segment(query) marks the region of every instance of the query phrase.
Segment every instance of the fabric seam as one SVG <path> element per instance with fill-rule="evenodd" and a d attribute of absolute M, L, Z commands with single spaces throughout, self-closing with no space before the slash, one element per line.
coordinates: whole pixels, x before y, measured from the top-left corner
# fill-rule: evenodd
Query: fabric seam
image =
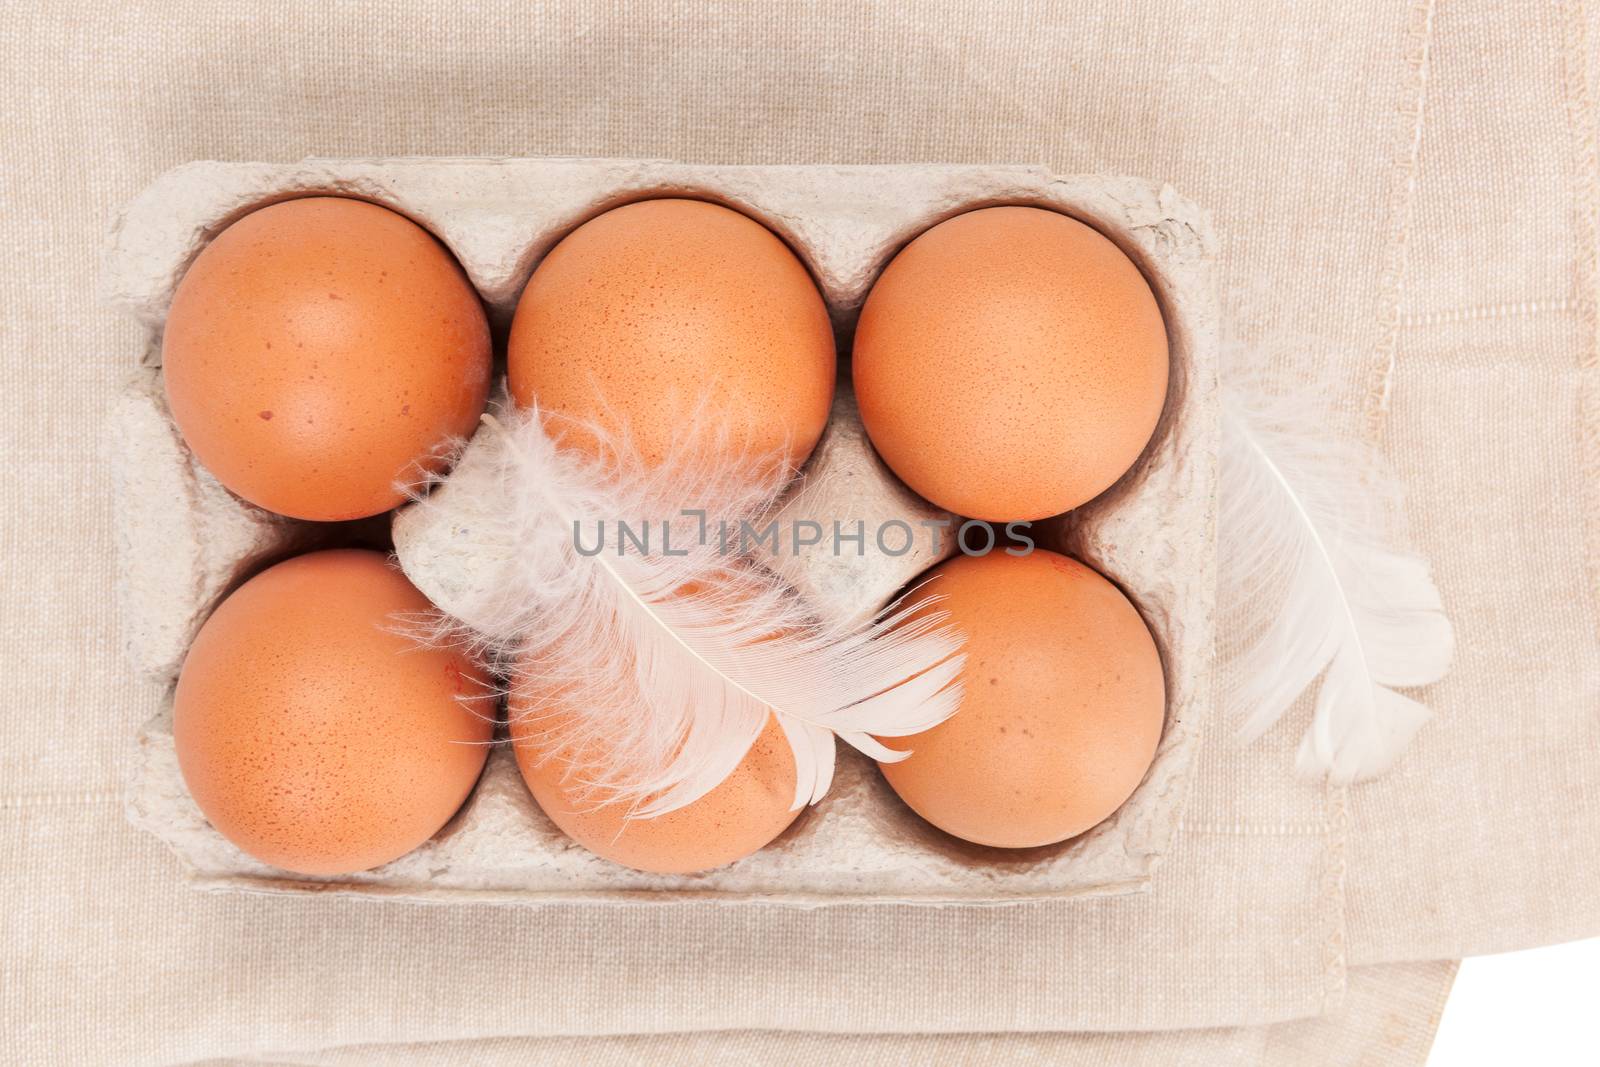
<path fill-rule="evenodd" d="M 1568 297 L 1555 299 L 1534 299 L 1442 309 L 1437 311 L 1403 314 L 1398 322 L 1401 329 L 1413 329 L 1467 322 L 1527 318 L 1548 314 L 1565 314 L 1579 309 L 1579 301 Z"/>
<path fill-rule="evenodd" d="M 88 806 L 120 802 L 122 794 L 115 790 L 99 790 L 74 793 L 23 794 L 0 797 L 0 810 L 19 810 L 49 807 Z"/>
<path fill-rule="evenodd" d="M 1435 0 L 1413 0 L 1407 18 L 1403 56 L 1406 67 L 1401 96 L 1396 108 L 1402 140 L 1391 167 L 1389 195 L 1385 218 L 1386 244 L 1379 272 L 1376 318 L 1380 333 L 1369 363 L 1366 402 L 1366 437 L 1375 444 L 1381 437 L 1387 411 L 1401 325 L 1401 313 L 1419 161 L 1423 138 L 1430 56 L 1434 25 Z M 1333 916 L 1324 944 L 1325 971 L 1324 1014 L 1337 1008 L 1344 998 L 1348 977 L 1348 944 L 1346 887 L 1348 830 L 1348 787 L 1329 785 L 1326 791 L 1325 810 L 1330 828 L 1326 858 L 1324 891 Z"/>
<path fill-rule="evenodd" d="M 1393 161 L 1385 220 L 1386 246 L 1380 267 L 1376 317 L 1380 332 L 1368 369 L 1366 405 L 1367 434 L 1372 441 L 1380 438 L 1387 409 L 1401 325 L 1401 308 L 1408 262 L 1413 205 L 1423 133 L 1435 5 L 1435 0 L 1414 0 L 1408 17 L 1407 40 L 1404 56 L 1408 70 L 1404 83 L 1404 94 L 1397 108 L 1406 136 Z"/>
<path fill-rule="evenodd" d="M 1347 860 L 1346 849 L 1348 833 L 1347 806 L 1348 788 L 1329 784 L 1325 792 L 1325 810 L 1328 817 L 1329 831 L 1324 859 L 1323 890 L 1328 901 L 1331 917 L 1323 948 L 1325 969 L 1325 977 L 1320 1014 L 1328 1015 L 1340 1006 L 1347 992 L 1348 966 L 1345 882 Z"/>
<path fill-rule="evenodd" d="M 1565 110 L 1571 138 L 1574 194 L 1573 227 L 1576 250 L 1573 299 L 1584 333 L 1584 349 L 1579 360 L 1579 399 L 1580 466 L 1583 472 L 1586 498 L 1583 503 L 1584 533 L 1591 609 L 1600 617 L 1600 334 L 1597 330 L 1597 290 L 1600 286 L 1600 251 L 1596 230 L 1600 223 L 1600 165 L 1596 145 L 1596 114 L 1590 91 L 1586 0 L 1573 0 L 1562 7 L 1565 18 Z"/>

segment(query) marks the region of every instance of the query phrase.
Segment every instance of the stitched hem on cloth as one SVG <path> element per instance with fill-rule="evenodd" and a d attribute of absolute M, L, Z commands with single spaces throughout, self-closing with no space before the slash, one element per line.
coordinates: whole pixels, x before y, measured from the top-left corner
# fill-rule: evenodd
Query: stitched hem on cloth
<path fill-rule="evenodd" d="M 1600 240 L 1596 231 L 1600 223 L 1600 163 L 1596 143 L 1597 117 L 1589 86 L 1591 60 L 1587 38 L 1588 5 L 1582 0 L 1574 0 L 1564 5 L 1566 110 L 1573 152 L 1574 185 L 1573 232 L 1577 243 L 1573 299 L 1587 337 L 1579 366 L 1581 459 L 1588 495 L 1584 505 L 1586 550 L 1589 566 L 1589 588 L 1592 609 L 1600 618 L 1600 333 L 1597 329 L 1597 305 L 1600 301 Z"/>
<path fill-rule="evenodd" d="M 1405 58 L 1408 69 L 1397 110 L 1403 135 L 1402 146 L 1393 161 L 1385 223 L 1386 245 L 1381 262 L 1377 303 L 1377 320 L 1382 332 L 1371 356 L 1368 372 L 1366 410 L 1368 433 L 1374 439 L 1379 436 L 1387 407 L 1401 321 L 1400 311 L 1408 258 L 1412 211 L 1423 132 L 1435 7 L 1434 0 L 1414 0 L 1408 18 Z"/>
<path fill-rule="evenodd" d="M 1393 160 L 1385 221 L 1386 245 L 1380 264 L 1376 317 L 1380 332 L 1368 366 L 1365 420 L 1368 440 L 1380 439 L 1388 403 L 1402 319 L 1401 314 L 1419 160 L 1423 138 L 1435 5 L 1434 0 L 1414 0 L 1408 13 L 1404 56 L 1407 68 L 1396 109 L 1401 145 Z M 1322 889 L 1329 902 L 1330 926 L 1324 941 L 1326 979 L 1322 1013 L 1332 1012 L 1344 999 L 1348 970 L 1346 911 L 1347 846 L 1349 830 L 1348 787 L 1328 785 L 1325 806 L 1330 827 Z"/>

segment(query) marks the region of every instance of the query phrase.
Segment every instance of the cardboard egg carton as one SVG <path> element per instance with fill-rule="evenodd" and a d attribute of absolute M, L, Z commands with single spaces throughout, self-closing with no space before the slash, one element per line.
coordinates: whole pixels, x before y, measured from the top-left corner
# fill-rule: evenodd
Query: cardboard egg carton
<path fill-rule="evenodd" d="M 1169 187 L 1139 179 L 1055 175 L 1035 167 L 923 166 L 717 166 L 626 160 L 402 158 L 289 163 L 195 163 L 169 171 L 124 209 L 108 238 L 105 295 L 146 327 L 118 418 L 120 602 L 125 650 L 135 669 L 168 691 L 167 709 L 143 729 L 128 817 L 167 843 L 201 887 L 513 902 L 719 899 L 808 906 L 842 903 L 1001 903 L 1139 891 L 1174 837 L 1200 725 L 1213 713 L 1217 312 L 1208 217 Z M 1067 212 L 1108 234 L 1141 266 L 1161 301 L 1169 331 L 1172 367 L 1166 410 L 1146 454 L 1114 488 L 1070 515 L 1034 527 L 1037 543 L 1073 554 L 1114 579 L 1138 606 L 1156 638 L 1166 672 L 1168 707 L 1164 738 L 1143 784 L 1115 815 L 1093 830 L 1060 845 L 1016 852 L 957 841 L 921 821 L 889 790 L 872 764 L 842 745 L 834 790 L 766 849 L 726 868 L 691 876 L 644 875 L 599 859 L 564 837 L 533 803 L 506 748 L 496 750 L 466 807 L 433 839 L 402 859 L 362 874 L 317 880 L 288 875 L 245 856 L 209 826 L 183 787 L 171 734 L 170 691 L 189 641 L 220 597 L 265 564 L 320 545 L 384 536 L 372 523 L 326 527 L 273 516 L 228 494 L 188 453 L 162 402 L 159 335 L 177 282 L 206 241 L 244 213 L 273 201 L 314 194 L 353 195 L 399 210 L 430 230 L 454 252 L 478 290 L 501 339 L 533 267 L 560 238 L 587 219 L 627 201 L 660 196 L 708 198 L 749 214 L 783 237 L 814 273 L 846 354 L 855 317 L 875 278 L 898 249 L 931 225 L 975 207 L 1027 203 Z M 846 366 L 831 424 L 789 509 L 790 518 L 932 521 L 945 516 L 907 490 L 875 457 L 855 413 Z M 822 553 L 788 561 L 788 577 L 833 616 L 868 616 L 939 557 L 928 543 L 898 558 L 881 553 L 868 537 L 864 555 Z M 393 528 L 407 571 L 422 589 L 443 602 L 473 576 L 439 563 L 451 535 L 401 511 Z"/>

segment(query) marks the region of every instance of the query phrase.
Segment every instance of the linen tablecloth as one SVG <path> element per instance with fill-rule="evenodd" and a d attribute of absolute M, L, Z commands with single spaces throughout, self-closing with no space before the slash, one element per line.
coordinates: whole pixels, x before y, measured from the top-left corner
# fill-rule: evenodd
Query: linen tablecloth
<path fill-rule="evenodd" d="M 212 0 L 108 5 L 69 0 L 13 6 L 0 45 L 0 225 L 9 259 L 0 291 L 4 480 L 0 482 L 0 661 L 8 665 L 0 709 L 0 1062 L 162 1063 L 247 1058 L 286 1063 L 683 1060 L 1158 1062 L 1389 1063 L 1421 1058 L 1454 967 L 1443 960 L 1600 931 L 1600 411 L 1596 321 L 1595 13 L 1580 3 L 1405 0 L 1016 3 L 600 3 L 440 5 L 404 0 L 321 6 Z M 1290 773 L 1297 723 L 1242 751 L 1210 724 L 1178 844 L 1145 897 L 996 909 L 835 909 L 805 914 L 753 907 L 503 909 L 195 893 L 160 844 L 128 827 L 120 812 L 135 732 L 163 699 L 121 663 L 115 617 L 106 416 L 139 344 L 137 329 L 96 303 L 97 250 L 113 210 L 164 169 L 187 160 L 406 155 L 640 155 L 733 163 L 1017 162 L 1160 178 L 1213 210 L 1236 333 L 1298 373 L 1334 384 L 1342 426 L 1381 441 L 1411 486 L 1414 538 L 1429 555 L 1460 640 L 1457 669 L 1424 697 L 1439 713 L 1391 775 L 1346 791 L 1299 782 Z"/>

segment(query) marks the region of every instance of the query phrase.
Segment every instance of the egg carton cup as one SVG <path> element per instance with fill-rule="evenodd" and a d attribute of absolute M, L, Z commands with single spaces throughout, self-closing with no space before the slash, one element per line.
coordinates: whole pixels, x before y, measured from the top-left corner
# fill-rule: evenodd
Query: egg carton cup
<path fill-rule="evenodd" d="M 199 162 L 168 171 L 124 209 L 109 235 L 103 274 L 105 296 L 146 330 L 117 414 L 119 601 L 124 649 L 135 670 L 167 691 L 166 708 L 141 730 L 127 816 L 171 847 L 197 886 L 209 889 L 519 903 L 719 900 L 809 907 L 862 903 L 997 904 L 1139 892 L 1172 842 L 1200 729 L 1214 708 L 1215 490 L 1218 432 L 1214 247 L 1207 215 L 1168 186 L 1134 178 L 1055 175 L 1041 168 L 1012 166 L 721 166 L 638 160 L 397 158 L 276 164 Z M 314 547 L 373 536 L 372 530 L 286 520 L 244 502 L 223 489 L 186 449 L 162 399 L 160 341 L 165 315 L 183 271 L 211 238 L 243 214 L 274 201 L 319 194 L 359 197 L 400 211 L 431 231 L 454 253 L 481 295 L 499 338 L 535 265 L 572 228 L 621 203 L 665 195 L 717 201 L 760 220 L 787 241 L 813 273 L 847 353 L 852 325 L 871 285 L 894 254 L 919 233 L 951 216 L 985 205 L 1026 204 L 1057 209 L 1097 227 L 1134 259 L 1152 284 L 1166 316 L 1172 364 L 1166 408 L 1151 443 L 1135 467 L 1105 494 L 1069 515 L 1033 527 L 1038 544 L 1071 553 L 1109 576 L 1127 592 L 1152 630 L 1166 671 L 1167 716 L 1163 738 L 1143 784 L 1109 820 L 1060 845 L 1012 852 L 964 843 L 924 823 L 895 796 L 870 762 L 842 745 L 832 792 L 764 850 L 725 868 L 688 876 L 645 875 L 600 859 L 566 838 L 531 800 L 508 749 L 497 747 L 466 806 L 434 838 L 403 858 L 365 873 L 327 878 L 296 876 L 254 861 L 210 827 L 184 788 L 171 731 L 171 688 L 193 634 L 224 594 L 268 563 Z M 856 414 L 845 369 L 830 425 L 787 507 L 789 518 L 922 522 L 948 517 L 908 491 L 875 457 Z M 864 618 L 953 547 L 888 556 L 867 537 L 863 555 L 822 553 L 784 560 L 788 576 L 833 616 Z M 394 519 L 394 541 L 411 579 L 444 606 L 475 580 L 447 548 L 455 533 L 402 510 Z"/>

